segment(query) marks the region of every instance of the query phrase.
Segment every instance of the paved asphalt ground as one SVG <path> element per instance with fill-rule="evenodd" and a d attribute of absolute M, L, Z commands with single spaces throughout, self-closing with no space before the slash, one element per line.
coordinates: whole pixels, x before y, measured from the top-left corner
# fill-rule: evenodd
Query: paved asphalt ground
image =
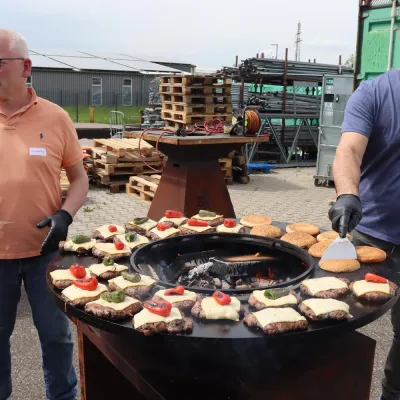
<path fill-rule="evenodd" d="M 314 222 L 324 228 L 330 229 L 327 213 L 329 208 L 329 201 L 336 197 L 333 189 L 314 187 L 312 178 L 315 168 L 304 169 L 279 169 L 268 175 L 251 175 L 251 182 L 247 185 L 233 184 L 229 189 L 237 216 L 248 214 L 261 214 L 270 216 L 274 220 L 293 222 L 306 221 Z M 24 292 L 19 307 L 15 330 L 11 340 L 12 348 L 12 356 L 13 400 L 40 400 L 45 399 L 40 356 L 40 347 L 37 334 L 32 321 L 29 304 Z M 89 193 L 87 203 L 79 212 L 70 230 L 70 234 L 83 233 L 89 234 L 98 226 L 112 222 L 123 224 L 133 217 L 145 214 L 149 204 L 132 198 L 125 194 L 110 194 L 107 190 L 92 188 Z M 371 400 L 378 399 L 380 394 L 380 382 L 385 361 L 390 345 L 392 336 L 390 320 L 387 315 L 360 331 L 370 336 L 377 341 L 377 347 Z M 78 366 L 75 346 L 75 365 Z M 75 330 L 72 325 L 75 340 Z"/>

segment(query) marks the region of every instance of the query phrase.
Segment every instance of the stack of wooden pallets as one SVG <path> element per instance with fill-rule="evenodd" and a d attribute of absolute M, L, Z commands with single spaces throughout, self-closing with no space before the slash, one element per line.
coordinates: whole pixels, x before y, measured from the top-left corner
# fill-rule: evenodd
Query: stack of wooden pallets
<path fill-rule="evenodd" d="M 173 75 L 175 76 L 161 77 L 160 94 L 162 101 L 162 117 L 166 124 L 167 130 L 176 130 L 183 127 L 189 128 L 193 128 L 196 123 L 201 123 L 217 118 L 227 123 L 232 123 L 232 101 L 231 92 L 232 78 L 221 78 L 212 76 L 182 75 Z"/>
<path fill-rule="evenodd" d="M 218 160 L 222 171 L 224 175 L 224 177 L 226 184 L 230 185 L 233 183 L 232 170 L 232 159 L 228 158 L 222 158 Z"/>
<path fill-rule="evenodd" d="M 130 177 L 129 181 L 126 185 L 126 193 L 132 197 L 147 201 L 152 201 L 154 197 L 156 191 L 158 187 L 159 182 L 162 176 L 158 174 L 154 174 L 152 175 L 142 175 L 134 176 Z"/>
<path fill-rule="evenodd" d="M 60 178 L 60 183 L 62 194 L 62 198 L 64 201 L 66 197 L 70 186 L 70 183 L 67 176 L 66 177 L 66 172 L 63 168 L 61 171 Z"/>
<path fill-rule="evenodd" d="M 142 140 L 140 144 L 140 153 L 139 150 L 139 139 L 94 139 L 93 144 L 92 153 L 94 168 L 93 172 L 95 181 L 98 186 L 104 185 L 109 186 L 111 192 L 116 193 L 122 190 L 126 191 L 126 185 L 129 181 L 130 177 L 137 175 L 157 174 L 151 167 L 157 170 L 162 169 L 162 164 L 163 154 L 159 155 L 154 147 Z M 142 158 L 146 163 L 143 162 Z"/>

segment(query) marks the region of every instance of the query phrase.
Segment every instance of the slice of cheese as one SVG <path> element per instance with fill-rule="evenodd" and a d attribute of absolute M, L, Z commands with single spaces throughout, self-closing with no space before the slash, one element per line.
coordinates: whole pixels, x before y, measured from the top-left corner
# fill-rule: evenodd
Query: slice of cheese
<path fill-rule="evenodd" d="M 148 221 L 144 223 L 139 225 L 134 223 L 133 221 L 129 222 L 129 224 L 143 229 L 147 231 L 148 231 L 157 226 L 157 222 L 150 219 Z"/>
<path fill-rule="evenodd" d="M 334 299 L 308 299 L 304 301 L 303 300 L 303 304 L 310 308 L 314 313 L 317 316 L 325 314 L 336 311 L 343 311 L 349 315 L 349 305 L 341 301 Z"/>
<path fill-rule="evenodd" d="M 181 320 L 182 316 L 180 312 L 176 307 L 172 307 L 169 317 L 165 317 L 155 314 L 144 308 L 142 311 L 135 315 L 133 320 L 134 322 L 134 328 L 136 329 L 146 324 L 151 323 L 163 322 L 168 323 L 175 320 Z"/>
<path fill-rule="evenodd" d="M 95 304 L 106 307 L 111 308 L 117 311 L 122 311 L 129 307 L 130 306 L 136 303 L 139 303 L 139 301 L 128 296 L 126 296 L 123 302 L 119 303 L 116 303 L 108 302 L 105 300 L 100 298 L 96 300 L 89 303 L 87 304 Z"/>
<path fill-rule="evenodd" d="M 222 224 L 217 227 L 216 231 L 222 233 L 237 233 L 244 227 L 238 223 L 235 227 L 229 228 Z"/>
<path fill-rule="evenodd" d="M 200 226 L 191 226 L 187 224 L 185 224 L 181 226 L 181 228 L 189 230 L 196 232 L 202 233 L 203 232 L 210 231 L 213 229 L 209 226 L 204 227 Z"/>
<path fill-rule="evenodd" d="M 89 271 L 94 275 L 99 276 L 104 273 L 107 272 L 113 272 L 118 271 L 116 272 L 127 271 L 128 267 L 114 263 L 115 264 L 111 266 L 107 266 L 103 264 L 94 264 L 89 267 Z"/>
<path fill-rule="evenodd" d="M 137 282 L 131 282 L 127 280 L 126 280 L 121 276 L 108 280 L 108 284 L 113 283 L 121 289 L 123 290 L 130 287 L 147 286 L 149 286 L 156 282 L 155 280 L 145 275 L 140 275 L 141 277 L 141 281 Z"/>
<path fill-rule="evenodd" d="M 196 293 L 195 293 L 191 291 L 185 290 L 183 295 L 165 295 L 165 290 L 160 290 L 155 293 L 155 295 L 161 297 L 165 299 L 172 304 L 173 303 L 185 301 L 189 300 L 190 301 L 196 301 L 197 296 Z"/>
<path fill-rule="evenodd" d="M 231 303 L 227 305 L 219 305 L 213 297 L 207 297 L 201 300 L 201 307 L 204 312 L 206 319 L 215 320 L 229 320 L 238 321 L 240 320 L 239 313 L 241 305 L 240 301 L 236 297 L 231 297 Z"/>
<path fill-rule="evenodd" d="M 131 253 L 131 252 L 130 248 L 126 246 L 121 250 L 117 250 L 115 247 L 114 243 L 96 243 L 94 247 L 99 250 L 107 254 L 116 255 L 120 254 Z"/>
<path fill-rule="evenodd" d="M 296 297 L 292 294 L 290 294 L 274 300 L 270 299 L 267 299 L 264 295 L 264 291 L 254 291 L 253 294 L 257 301 L 258 301 L 268 307 L 279 307 L 287 305 L 296 305 L 298 302 Z"/>
<path fill-rule="evenodd" d="M 340 289 L 343 289 L 348 287 L 346 283 L 339 279 L 334 277 L 322 277 L 324 278 L 319 278 L 306 280 L 301 283 L 307 287 L 312 295 L 314 295 L 319 292 L 324 291 Z"/>
<path fill-rule="evenodd" d="M 219 219 L 223 217 L 223 215 L 217 215 L 214 217 L 200 217 L 199 214 L 196 215 L 191 218 L 194 219 L 206 221 L 213 221 Z"/>
<path fill-rule="evenodd" d="M 183 222 L 187 221 L 188 218 L 184 217 L 180 218 L 172 218 L 162 217 L 159 222 L 173 222 L 176 226 L 180 226 Z"/>
<path fill-rule="evenodd" d="M 145 244 L 149 243 L 149 239 L 147 237 L 137 234 L 134 241 L 132 242 L 130 242 L 126 241 L 125 236 L 126 235 L 117 235 L 116 238 L 118 238 L 121 242 L 125 243 L 123 244 L 133 250 L 134 249 L 143 244 Z"/>
<path fill-rule="evenodd" d="M 51 278 L 55 281 L 71 280 L 73 281 L 77 279 L 83 279 L 81 278 L 77 278 L 73 276 L 69 269 L 58 269 L 60 270 L 55 270 L 51 272 L 50 273 Z M 91 276 L 89 268 L 85 268 L 86 272 L 86 276 L 84 277 L 89 277 Z"/>
<path fill-rule="evenodd" d="M 62 291 L 62 294 L 71 301 L 72 301 L 84 298 L 95 298 L 103 293 L 108 291 L 106 285 L 99 283 L 96 289 L 92 291 L 86 290 L 79 288 L 74 285 L 72 285 Z"/>
<path fill-rule="evenodd" d="M 109 230 L 109 226 L 111 225 L 104 225 L 96 229 L 104 238 L 105 239 L 116 236 L 117 235 L 126 233 L 125 232 L 125 228 L 122 226 L 118 225 L 114 225 L 117 229 L 118 230 L 114 232 L 110 232 Z"/>
<path fill-rule="evenodd" d="M 256 318 L 259 324 L 264 328 L 268 325 L 274 323 L 293 322 L 306 321 L 306 318 L 300 315 L 298 312 L 291 308 L 267 308 L 261 311 L 255 312 L 253 314 Z"/>
<path fill-rule="evenodd" d="M 180 232 L 180 230 L 175 228 L 170 228 L 163 231 L 161 231 L 156 228 L 155 228 L 151 230 L 151 232 L 156 234 L 160 239 L 163 239 Z"/>
<path fill-rule="evenodd" d="M 96 243 L 96 239 L 91 239 L 91 241 L 89 242 L 78 244 L 73 243 L 72 240 L 69 240 L 65 242 L 64 246 L 64 250 L 67 251 L 77 251 L 77 249 L 82 248 L 87 249 L 85 250 L 90 250 L 94 247 Z"/>
<path fill-rule="evenodd" d="M 368 282 L 365 280 L 360 280 L 362 281 L 358 281 L 354 282 L 353 286 L 353 290 L 356 295 L 359 296 L 365 295 L 365 294 L 373 292 L 377 292 L 385 294 L 390 295 L 390 287 L 388 283 L 380 283 Z"/>

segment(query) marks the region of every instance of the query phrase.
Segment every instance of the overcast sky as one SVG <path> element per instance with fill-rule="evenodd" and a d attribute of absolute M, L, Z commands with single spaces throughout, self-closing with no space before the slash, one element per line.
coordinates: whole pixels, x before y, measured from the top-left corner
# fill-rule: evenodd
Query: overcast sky
<path fill-rule="evenodd" d="M 317 62 L 337 63 L 340 54 L 346 60 L 356 47 L 357 18 L 357 0 L 338 0 L 331 2 L 316 0 L 254 0 L 250 1 L 228 0 L 153 0 L 149 1 L 127 0 L 13 0 L 0 0 L 6 7 L 1 7 L 0 26 L 18 31 L 24 35 L 32 49 L 55 50 L 71 50 L 111 52 L 123 52 L 134 55 L 162 56 L 193 63 L 202 68 L 218 68 L 232 65 L 237 54 L 241 60 L 263 51 L 267 54 L 276 50 L 270 44 L 279 43 L 279 58 L 284 58 L 285 47 L 289 48 L 289 58 L 294 60 L 297 23 L 301 20 L 302 26 L 301 61 L 317 58 Z"/>

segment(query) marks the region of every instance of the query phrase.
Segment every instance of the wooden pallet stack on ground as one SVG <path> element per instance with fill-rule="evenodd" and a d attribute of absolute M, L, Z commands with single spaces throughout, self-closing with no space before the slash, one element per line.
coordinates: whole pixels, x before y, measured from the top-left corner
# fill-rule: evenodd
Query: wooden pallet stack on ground
<path fill-rule="evenodd" d="M 175 76 L 161 77 L 160 94 L 162 101 L 162 117 L 166 124 L 167 130 L 176 130 L 183 127 L 192 128 L 197 123 L 203 124 L 206 121 L 216 118 L 230 124 L 232 121 L 232 101 L 231 92 L 232 78 L 226 77 L 203 76 L 173 75 Z"/>
<path fill-rule="evenodd" d="M 225 182 L 230 185 L 233 183 L 232 170 L 232 159 L 228 158 L 222 158 L 218 160 L 222 171 L 224 175 Z"/>
<path fill-rule="evenodd" d="M 163 160 L 163 155 L 157 153 L 155 148 L 143 140 L 140 143 L 140 152 L 139 149 L 139 139 L 93 139 L 93 145 L 92 152 L 94 168 L 94 176 L 96 184 L 99 186 L 105 185 L 110 187 L 110 191 L 114 193 L 122 191 L 125 191 L 126 185 L 129 181 L 130 177 L 138 175 L 156 174 L 162 168 Z"/>
<path fill-rule="evenodd" d="M 67 176 L 66 177 L 66 172 L 63 168 L 61 171 L 60 178 L 60 183 L 62 195 L 62 196 L 63 201 L 66 197 L 70 186 L 70 183 Z"/>
<path fill-rule="evenodd" d="M 247 165 L 247 161 L 245 153 L 243 146 L 240 151 L 236 151 L 229 154 L 229 157 L 232 161 L 232 172 L 233 180 L 240 183 L 245 184 L 249 183 L 250 179 L 248 173 Z"/>
<path fill-rule="evenodd" d="M 129 181 L 126 185 L 126 193 L 132 197 L 147 201 L 152 201 L 154 197 L 156 191 L 158 187 L 159 182 L 162 176 L 158 174 L 154 174 L 152 175 L 142 175 L 134 176 L 130 177 Z"/>

